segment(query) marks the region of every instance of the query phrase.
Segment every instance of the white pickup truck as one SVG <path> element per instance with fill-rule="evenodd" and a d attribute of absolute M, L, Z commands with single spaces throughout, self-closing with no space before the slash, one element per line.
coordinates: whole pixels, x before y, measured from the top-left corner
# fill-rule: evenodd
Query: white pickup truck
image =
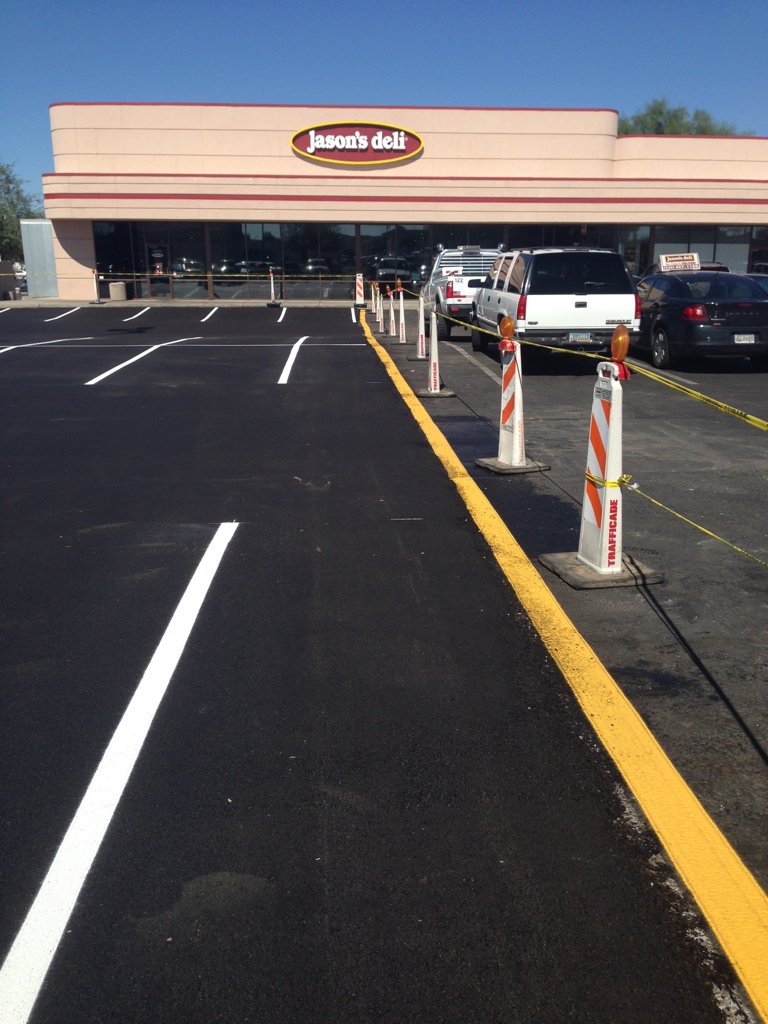
<path fill-rule="evenodd" d="M 470 324 L 475 293 L 480 288 L 499 255 L 499 249 L 484 249 L 477 246 L 461 246 L 457 248 L 440 250 L 421 291 L 425 304 L 425 314 L 427 318 L 433 308 L 437 314 L 437 326 L 438 338 L 444 340 L 448 338 L 455 320 Z"/>

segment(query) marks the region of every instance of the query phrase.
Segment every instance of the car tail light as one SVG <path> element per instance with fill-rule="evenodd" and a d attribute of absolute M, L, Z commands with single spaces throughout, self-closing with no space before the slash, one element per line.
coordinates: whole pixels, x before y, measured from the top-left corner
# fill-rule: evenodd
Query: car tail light
<path fill-rule="evenodd" d="M 636 293 L 635 298 L 635 310 L 634 319 L 640 319 L 642 311 L 641 306 L 641 302 L 640 298 Z"/>
<path fill-rule="evenodd" d="M 454 294 L 453 282 L 449 280 L 446 286 L 446 298 L 453 298 Z"/>
<path fill-rule="evenodd" d="M 709 322 L 709 315 L 706 306 L 698 304 L 685 307 L 682 311 L 681 318 L 683 321 L 704 322 Z"/>
<path fill-rule="evenodd" d="M 521 295 L 519 299 L 517 307 L 516 316 L 518 320 L 524 320 L 526 316 L 527 296 Z"/>

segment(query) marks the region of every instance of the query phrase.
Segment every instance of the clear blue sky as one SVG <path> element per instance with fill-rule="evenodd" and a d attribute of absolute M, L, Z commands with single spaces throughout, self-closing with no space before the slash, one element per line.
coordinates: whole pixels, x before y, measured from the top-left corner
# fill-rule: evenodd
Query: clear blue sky
<path fill-rule="evenodd" d="M 53 170 L 48 105 L 68 101 L 137 101 L 532 107 L 610 107 L 631 115 L 655 97 L 666 96 L 671 104 L 708 110 L 716 118 L 768 138 L 768 107 L 764 83 L 768 37 L 768 5 L 762 0 L 513 0 L 393 1 L 231 0 L 212 4 L 193 0 L 131 0 L 125 3 L 87 0 L 8 0 L 0 5 L 0 163 L 12 163 L 32 194 L 41 192 L 40 175 Z"/>

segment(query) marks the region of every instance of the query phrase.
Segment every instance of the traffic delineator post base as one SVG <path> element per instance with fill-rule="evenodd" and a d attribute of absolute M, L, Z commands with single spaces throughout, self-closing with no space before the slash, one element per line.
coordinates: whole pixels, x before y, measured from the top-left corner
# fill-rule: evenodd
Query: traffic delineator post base
<path fill-rule="evenodd" d="M 599 573 L 592 569 L 579 559 L 577 552 L 541 554 L 538 561 L 574 589 L 580 590 L 647 585 L 662 583 L 665 579 L 665 573 L 650 568 L 625 552 L 622 556 L 622 572 L 609 575 Z"/>
<path fill-rule="evenodd" d="M 541 471 L 547 471 L 552 468 L 548 465 L 537 462 L 527 457 L 524 464 L 515 466 L 501 461 L 495 458 L 479 458 L 475 460 L 475 464 L 499 475 L 508 475 Z"/>

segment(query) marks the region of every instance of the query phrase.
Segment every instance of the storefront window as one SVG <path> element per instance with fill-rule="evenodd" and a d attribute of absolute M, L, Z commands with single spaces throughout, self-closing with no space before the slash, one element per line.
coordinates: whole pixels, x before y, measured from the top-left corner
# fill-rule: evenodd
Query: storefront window
<path fill-rule="evenodd" d="M 752 246 L 749 266 L 751 271 L 764 273 L 768 271 L 768 226 L 752 227 Z"/>
<path fill-rule="evenodd" d="M 494 249 L 503 241 L 508 249 L 548 246 L 586 245 L 619 250 L 633 274 L 641 274 L 663 253 L 697 251 L 703 260 L 716 259 L 737 272 L 768 269 L 768 227 L 689 225 L 615 225 L 565 224 L 464 225 L 213 222 L 208 224 L 166 221 L 95 221 L 93 227 L 96 264 L 103 281 L 126 279 L 129 297 L 268 299 L 273 285 L 278 298 L 354 298 L 354 273 L 361 271 L 368 277 L 379 256 L 394 256 L 407 259 L 414 281 L 426 279 L 438 241 L 447 246 L 475 244 Z"/>
<path fill-rule="evenodd" d="M 540 247 L 552 243 L 550 238 L 546 243 L 544 238 L 545 226 L 540 224 L 518 224 L 507 226 L 507 249 L 516 249 Z"/>
<path fill-rule="evenodd" d="M 748 227 L 735 226 L 731 227 L 718 227 L 716 236 L 715 259 L 728 266 L 733 273 L 744 273 L 748 270 L 749 258 L 751 229 Z"/>
<path fill-rule="evenodd" d="M 689 230 L 688 225 L 656 225 L 652 263 L 657 263 L 659 255 L 670 253 L 681 253 L 688 252 Z"/>
<path fill-rule="evenodd" d="M 618 228 L 616 234 L 616 249 L 623 257 L 631 273 L 640 276 L 651 261 L 649 257 L 649 248 L 650 226 L 628 226 Z"/>
<path fill-rule="evenodd" d="M 689 247 L 688 251 L 698 254 L 702 261 L 711 261 L 716 259 L 715 254 L 715 227 L 710 225 L 692 226 L 689 232 Z"/>

